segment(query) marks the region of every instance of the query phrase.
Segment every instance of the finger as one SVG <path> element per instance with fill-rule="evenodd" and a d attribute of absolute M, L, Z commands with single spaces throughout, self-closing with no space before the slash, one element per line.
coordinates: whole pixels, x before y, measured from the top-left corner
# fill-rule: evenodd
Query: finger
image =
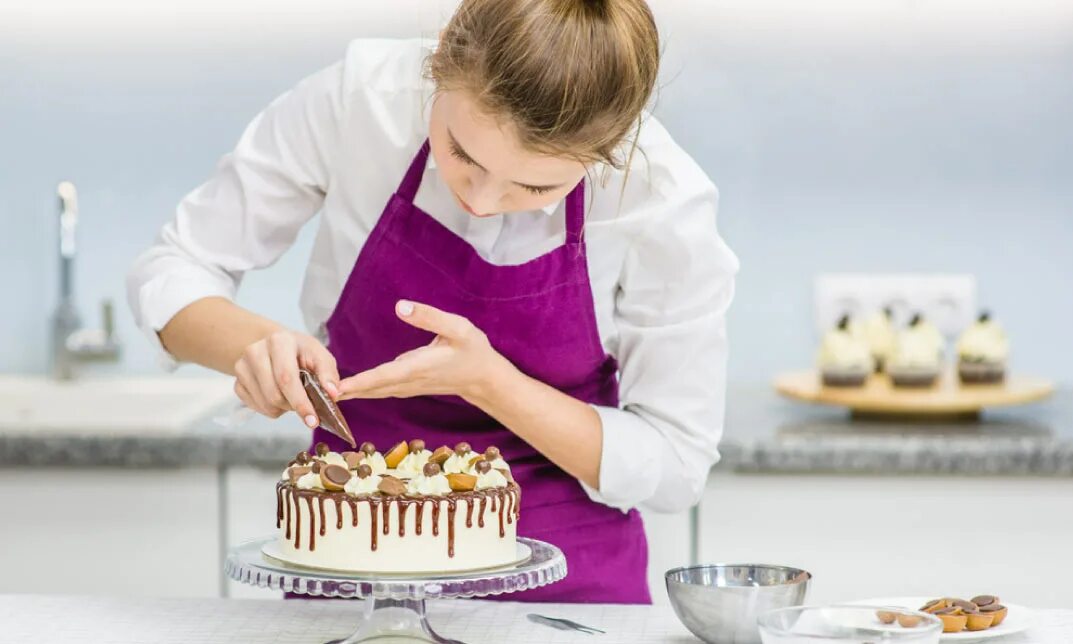
<path fill-rule="evenodd" d="M 260 414 L 264 415 L 271 418 L 277 418 L 284 413 L 283 410 L 273 409 L 267 409 L 263 407 L 243 384 L 236 378 L 234 389 L 236 394 L 245 406 Z"/>
<path fill-rule="evenodd" d="M 428 305 L 405 300 L 399 300 L 396 305 L 396 313 L 399 318 L 411 325 L 450 339 L 462 339 L 474 329 L 473 324 L 469 320 L 461 316 L 449 313 Z"/>
<path fill-rule="evenodd" d="M 316 428 L 319 423 L 314 408 L 301 383 L 298 371 L 298 348 L 297 341 L 293 335 L 287 334 L 273 334 L 268 341 L 268 348 L 273 376 L 275 382 L 290 408 L 294 410 L 309 428 Z"/>
<path fill-rule="evenodd" d="M 243 359 L 243 383 L 263 408 L 267 410 L 273 410 L 277 409 L 285 412 L 291 410 L 275 382 L 271 367 L 271 363 L 264 343 L 259 343 L 248 348 Z"/>
<path fill-rule="evenodd" d="M 334 399 L 338 397 L 340 379 L 335 358 L 321 343 L 310 337 L 307 343 L 300 346 L 299 363 L 305 368 L 313 372 L 327 393 Z"/>
<path fill-rule="evenodd" d="M 339 398 L 364 397 L 360 395 L 376 390 L 401 385 L 413 379 L 415 357 L 411 357 L 382 364 L 374 368 L 354 375 L 341 381 L 340 386 L 341 393 Z"/>

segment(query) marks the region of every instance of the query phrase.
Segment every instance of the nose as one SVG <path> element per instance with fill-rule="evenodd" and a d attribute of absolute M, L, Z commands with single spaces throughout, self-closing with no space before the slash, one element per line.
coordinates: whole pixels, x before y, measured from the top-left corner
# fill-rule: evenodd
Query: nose
<path fill-rule="evenodd" d="M 498 214 L 500 210 L 500 204 L 503 193 L 500 187 L 486 177 L 480 177 L 472 180 L 470 193 L 466 200 L 471 209 L 478 214 Z"/>

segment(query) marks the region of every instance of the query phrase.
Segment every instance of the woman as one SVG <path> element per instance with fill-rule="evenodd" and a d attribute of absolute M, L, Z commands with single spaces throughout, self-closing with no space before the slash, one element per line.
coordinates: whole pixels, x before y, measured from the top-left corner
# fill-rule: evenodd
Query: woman
<path fill-rule="evenodd" d="M 419 436 L 432 446 L 460 442 L 499 446 L 524 490 L 518 534 L 550 541 L 564 549 L 571 569 L 566 581 L 522 594 L 528 600 L 648 603 L 647 546 L 637 506 L 677 512 L 698 501 L 716 452 L 722 419 L 725 357 L 725 316 L 738 263 L 716 233 L 716 188 L 653 118 L 642 118 L 656 80 L 660 47 L 656 27 L 644 0 L 464 0 L 437 42 L 362 40 L 351 43 L 344 60 L 301 82 L 257 116 L 208 181 L 185 198 L 154 246 L 138 259 L 129 276 L 129 294 L 137 321 L 172 359 L 195 362 L 235 376 L 235 392 L 247 405 L 270 418 L 294 410 L 311 429 L 319 423 L 296 375 L 299 366 L 313 370 L 337 400 L 358 440 L 385 446 Z M 311 334 L 293 331 L 231 302 L 243 272 L 273 264 L 318 210 L 322 215 L 300 302 Z M 318 428 L 311 439 L 342 449 L 341 441 Z"/>

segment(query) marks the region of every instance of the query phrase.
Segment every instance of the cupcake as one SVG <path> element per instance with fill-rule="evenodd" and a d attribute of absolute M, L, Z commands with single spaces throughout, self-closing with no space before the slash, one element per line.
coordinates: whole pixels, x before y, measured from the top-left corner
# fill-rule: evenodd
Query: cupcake
<path fill-rule="evenodd" d="M 937 380 L 941 370 L 943 349 L 943 338 L 937 328 L 918 314 L 911 319 L 908 327 L 898 335 L 892 355 L 886 370 L 895 386 L 904 387 L 931 387 Z"/>
<path fill-rule="evenodd" d="M 868 345 L 860 335 L 852 330 L 849 315 L 843 315 L 836 326 L 825 335 L 821 344 L 817 360 L 824 386 L 843 387 L 861 386 L 873 370 L 874 364 Z"/>
<path fill-rule="evenodd" d="M 1004 379 L 1009 351 L 1008 343 L 1004 330 L 992 320 L 987 312 L 982 312 L 975 323 L 965 330 L 957 342 L 959 376 L 962 383 L 971 384 L 1000 383 Z"/>
<path fill-rule="evenodd" d="M 893 351 L 896 340 L 896 336 L 892 321 L 892 313 L 890 308 L 885 308 L 880 311 L 876 311 L 865 319 L 861 328 L 861 333 L 868 345 L 872 355 L 876 372 L 882 372 Z"/>

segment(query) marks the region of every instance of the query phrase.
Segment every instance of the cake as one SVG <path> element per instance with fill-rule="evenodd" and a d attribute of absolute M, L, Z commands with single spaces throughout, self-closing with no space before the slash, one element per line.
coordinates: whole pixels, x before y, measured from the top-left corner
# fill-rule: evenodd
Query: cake
<path fill-rule="evenodd" d="M 868 345 L 874 361 L 876 372 L 883 372 L 888 361 L 893 352 L 896 340 L 896 335 L 892 320 L 892 312 L 890 308 L 885 308 L 879 311 L 874 312 L 865 319 L 861 326 L 861 333 Z"/>
<path fill-rule="evenodd" d="M 330 570 L 397 573 L 462 571 L 506 565 L 517 561 L 516 527 L 519 516 L 520 490 L 498 449 L 490 446 L 483 452 L 474 452 L 467 443 L 428 450 L 421 439 L 398 443 L 382 455 L 371 442 L 363 443 L 358 451 L 332 452 L 325 443 L 317 443 L 313 455 L 303 450 L 288 464 L 276 486 L 278 539 L 272 555 L 288 563 Z"/>
<path fill-rule="evenodd" d="M 943 337 L 936 327 L 918 314 L 913 316 L 908 327 L 898 335 L 892 355 L 886 369 L 894 385 L 901 387 L 930 387 L 937 381 L 942 367 L 943 349 Z"/>
<path fill-rule="evenodd" d="M 994 321 L 987 312 L 981 312 L 976 322 L 963 332 L 957 344 L 958 358 L 958 371 L 961 382 L 968 384 L 978 384 L 999 383 L 1004 379 L 1009 352 L 1009 346 L 1004 330 Z"/>
<path fill-rule="evenodd" d="M 823 385 L 838 387 L 861 386 L 873 370 L 873 359 L 869 347 L 859 333 L 853 332 L 849 315 L 843 315 L 835 327 L 826 333 L 821 344 L 817 359 Z"/>

